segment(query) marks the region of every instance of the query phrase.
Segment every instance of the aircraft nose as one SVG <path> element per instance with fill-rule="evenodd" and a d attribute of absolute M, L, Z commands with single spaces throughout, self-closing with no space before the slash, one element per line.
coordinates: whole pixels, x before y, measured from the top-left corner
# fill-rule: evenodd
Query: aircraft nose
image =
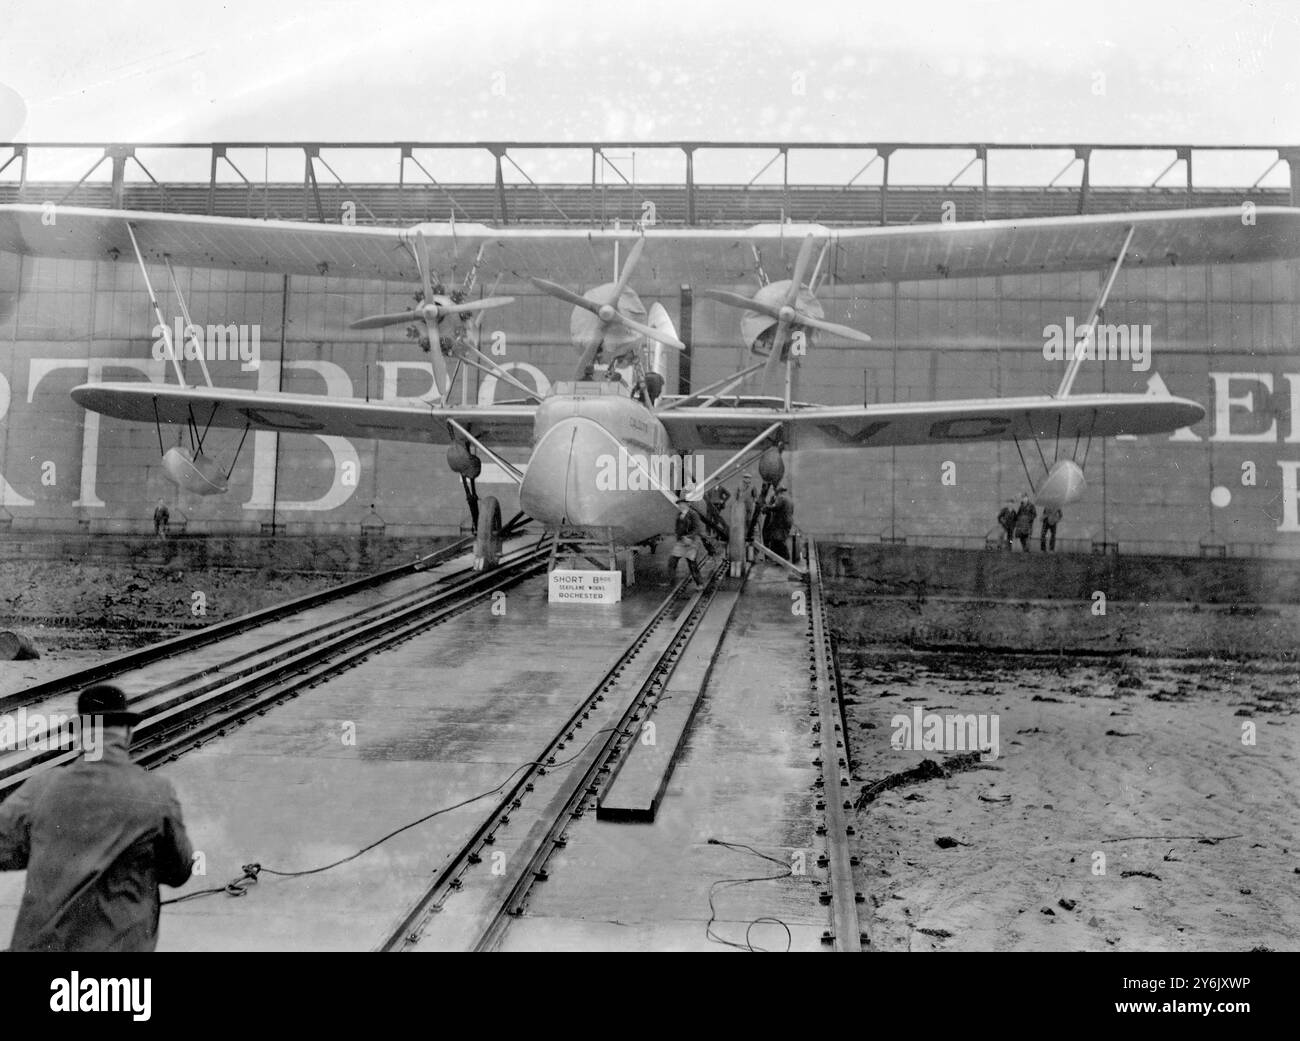
<path fill-rule="evenodd" d="M 601 487 L 600 475 L 617 462 L 618 442 L 600 424 L 584 417 L 569 417 L 558 421 L 548 429 L 534 449 L 520 493 L 521 506 L 529 515 L 545 524 L 595 525 L 604 522 L 601 497 L 608 498 L 609 490 Z"/>

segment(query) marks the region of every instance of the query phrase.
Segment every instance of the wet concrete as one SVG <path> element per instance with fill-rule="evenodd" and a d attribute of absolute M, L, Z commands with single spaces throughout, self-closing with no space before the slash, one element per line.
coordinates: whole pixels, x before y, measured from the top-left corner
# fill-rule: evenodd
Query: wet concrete
<path fill-rule="evenodd" d="M 651 575 L 617 607 L 547 605 L 545 578 L 535 578 L 507 593 L 504 615 L 493 613 L 489 602 L 392 648 L 160 770 L 176 787 L 193 844 L 203 855 L 205 875 L 193 879 L 179 894 L 222 884 L 241 875 L 241 865 L 255 861 L 280 870 L 306 870 L 343 858 L 406 823 L 496 787 L 520 764 L 533 758 L 608 668 L 612 654 L 629 642 L 668 591 Z M 164 909 L 159 950 L 365 950 L 375 946 L 488 809 L 486 801 L 440 815 L 341 867 L 299 879 L 264 877 L 245 897 L 210 896 Z M 21 893 L 23 873 L 0 874 L 0 935 L 8 935 Z"/>
<path fill-rule="evenodd" d="M 524 916 L 512 922 L 501 946 L 506 950 L 729 950 L 708 937 L 711 892 L 717 916 L 710 930 L 728 943 L 752 945 L 769 949 L 817 950 L 829 918 L 818 902 L 821 873 L 815 866 L 814 749 L 808 710 L 812 701 L 807 672 L 807 617 L 792 614 L 790 592 L 797 589 L 780 570 L 760 564 L 743 593 L 654 824 L 604 822 L 589 813 L 568 828 L 569 842 L 548 863 L 549 880 L 534 886 Z M 714 844 L 710 840 L 751 846 L 774 861 L 747 850 Z M 807 874 L 791 876 L 789 867 L 801 858 Z M 774 875 L 783 877 L 761 881 L 732 882 Z"/>

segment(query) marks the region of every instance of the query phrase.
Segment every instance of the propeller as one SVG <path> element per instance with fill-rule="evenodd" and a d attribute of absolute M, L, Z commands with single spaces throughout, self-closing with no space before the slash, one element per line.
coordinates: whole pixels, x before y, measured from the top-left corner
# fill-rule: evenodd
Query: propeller
<path fill-rule="evenodd" d="M 440 394 L 445 398 L 450 381 L 445 358 L 440 346 L 439 323 L 448 316 L 480 312 L 514 303 L 514 297 L 490 297 L 473 301 L 456 302 L 451 295 L 434 292 L 430 268 L 428 246 L 422 230 L 417 232 L 419 248 L 414 254 L 422 285 L 422 300 L 416 308 L 401 312 L 368 316 L 351 323 L 349 327 L 354 330 L 366 330 L 416 322 L 424 323 L 431 350 L 435 379 Z"/>
<path fill-rule="evenodd" d="M 771 350 L 764 369 L 763 380 L 767 383 L 785 356 L 788 345 L 787 340 L 793 327 L 815 329 L 862 343 L 871 342 L 871 336 L 847 326 L 825 320 L 819 303 L 805 281 L 815 246 L 815 235 L 810 233 L 800 245 L 791 279 L 763 286 L 754 297 L 717 289 L 701 289 L 700 295 L 724 304 L 776 320 Z M 818 271 L 822 265 L 819 258 Z"/>
<path fill-rule="evenodd" d="M 593 364 L 612 326 L 617 326 L 681 351 L 685 345 L 672 334 L 652 327 L 632 317 L 624 307 L 640 306 L 636 293 L 627 287 L 644 248 L 644 239 L 638 239 L 627 255 L 617 281 L 596 287 L 581 295 L 557 283 L 534 277 L 529 280 L 541 291 L 594 316 L 595 323 L 581 322 L 576 311 L 572 328 L 576 344 L 582 352 L 574 378 L 582 379 Z"/>

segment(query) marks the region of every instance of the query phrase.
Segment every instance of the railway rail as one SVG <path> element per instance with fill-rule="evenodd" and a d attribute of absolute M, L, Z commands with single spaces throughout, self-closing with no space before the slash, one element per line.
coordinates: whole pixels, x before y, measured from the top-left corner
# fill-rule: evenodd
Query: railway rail
<path fill-rule="evenodd" d="M 466 610 L 497 591 L 513 585 L 545 568 L 547 551 L 540 542 L 506 555 L 497 569 L 479 572 L 468 568 L 303 629 L 281 635 L 172 678 L 132 698 L 130 708 L 144 716 L 133 737 L 133 758 L 146 767 L 175 759 L 187 749 L 224 734 L 226 730 L 375 653 Z M 463 547 L 456 544 L 414 563 L 161 643 L 36 686 L 4 699 L 0 711 L 16 713 L 92 683 L 114 679 L 144 666 L 166 661 L 373 586 L 453 558 Z M 23 747 L 0 752 L 0 800 L 33 774 L 75 759 L 78 751 L 28 732 Z"/>
<path fill-rule="evenodd" d="M 809 586 L 809 635 L 810 671 L 815 697 L 815 728 L 820 738 L 820 754 L 816 764 L 821 771 L 819 808 L 825 816 L 818 832 L 826 841 L 819 862 L 829 871 L 828 893 L 832 924 L 822 939 L 837 951 L 857 952 L 870 943 L 869 934 L 863 930 L 857 910 L 862 896 L 857 892 L 853 873 L 852 828 L 848 820 L 853 806 L 849 797 L 851 766 L 846 723 L 833 642 L 826 621 L 819 556 L 815 542 L 809 538 L 806 551 Z"/>
<path fill-rule="evenodd" d="M 728 585 L 726 564 L 715 564 L 699 589 L 685 579 L 676 584 L 621 647 L 611 645 L 608 665 L 560 724 L 469 824 L 468 834 L 439 849 L 437 866 L 423 888 L 407 892 L 406 903 L 372 945 L 377 951 L 499 950 L 514 920 L 524 913 L 534 886 L 547 880 L 551 857 L 570 843 L 572 824 L 595 812 L 673 682 L 680 663 L 721 647 L 740 586 Z M 176 759 L 371 656 L 462 612 L 498 591 L 544 570 L 548 552 L 540 542 L 507 554 L 496 571 L 445 571 L 427 583 L 286 633 L 282 626 L 222 657 L 211 645 L 357 591 L 454 558 L 456 544 L 422 561 L 353 583 L 130 654 L 4 699 L 21 707 L 206 646 L 209 665 L 177 673 L 132 699 L 132 708 L 143 715 L 132 750 L 137 761 L 152 768 Z M 839 951 L 859 951 L 870 942 L 859 916 L 847 798 L 851 762 L 833 645 L 826 621 L 816 545 L 808 544 L 809 715 L 816 744 L 818 865 L 827 872 L 821 896 L 830 916 L 821 942 Z M 77 751 L 61 747 L 0 752 L 0 799 L 29 776 L 75 758 Z M 571 837 L 581 842 L 586 826 Z"/>
<path fill-rule="evenodd" d="M 492 951 L 500 948 L 513 920 L 523 914 L 533 887 L 547 880 L 550 856 L 570 843 L 569 826 L 595 811 L 655 708 L 656 700 L 668 690 L 674 669 L 697 634 L 720 643 L 722 633 L 703 636 L 703 622 L 725 581 L 726 565 L 717 565 L 698 591 L 681 582 L 610 664 L 608 670 L 539 753 L 504 789 L 463 843 L 441 862 L 425 892 L 403 913 L 375 949 L 392 952 L 432 950 Z M 829 872 L 823 902 L 829 904 L 830 921 L 822 941 L 838 951 L 859 951 L 869 940 L 859 921 L 849 825 L 844 810 L 850 764 L 833 647 L 826 623 L 815 547 L 810 546 L 809 668 L 814 729 L 820 738 L 818 810 L 825 815 L 816 832 L 826 843 L 818 862 Z"/>
<path fill-rule="evenodd" d="M 547 878 L 546 863 L 553 852 L 567 843 L 566 826 L 591 810 L 627 746 L 636 739 L 642 723 L 679 657 L 688 645 L 726 573 L 726 565 L 716 563 L 699 589 L 689 591 L 686 579 L 679 583 L 610 665 L 606 673 L 540 752 L 500 797 L 466 841 L 441 864 L 432 883 L 376 948 L 382 951 L 445 950 L 491 951 L 500 943 L 512 917 L 519 915 L 534 884 Z M 498 834 L 526 803 L 532 807 L 524 835 L 497 850 Z"/>

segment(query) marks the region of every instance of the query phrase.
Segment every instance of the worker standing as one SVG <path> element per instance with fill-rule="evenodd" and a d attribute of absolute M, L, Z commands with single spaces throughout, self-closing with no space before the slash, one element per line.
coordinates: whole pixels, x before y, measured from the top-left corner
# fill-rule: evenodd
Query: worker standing
<path fill-rule="evenodd" d="M 727 503 L 731 498 L 731 493 L 720 483 L 713 486 L 705 496 L 705 502 L 710 518 L 718 525 L 725 528 L 726 524 L 725 508 Z"/>
<path fill-rule="evenodd" d="M 1017 514 L 1016 502 L 1010 499 L 998 514 L 997 521 L 1004 534 L 1003 547 L 1009 551 L 1012 547 Z"/>
<path fill-rule="evenodd" d="M 166 538 L 167 534 L 167 529 L 170 517 L 170 512 L 164 501 L 160 499 L 157 504 L 153 516 L 155 536 L 159 538 Z"/>
<path fill-rule="evenodd" d="M 786 488 L 780 486 L 776 491 L 774 499 L 769 508 L 767 527 L 765 534 L 767 547 L 783 559 L 790 561 L 794 559 L 790 551 L 790 538 L 793 527 L 793 502 Z"/>
<path fill-rule="evenodd" d="M 1028 551 L 1028 541 L 1032 534 L 1033 523 L 1038 512 L 1027 494 L 1022 494 L 1016 514 L 1014 533 L 1015 537 L 1019 540 L 1024 551 Z"/>
<path fill-rule="evenodd" d="M 182 822 L 180 807 L 170 782 L 133 763 L 128 752 L 132 728 L 140 717 L 128 711 L 123 691 L 112 685 L 95 685 L 83 691 L 78 700 L 83 754 L 72 764 L 31 777 L 0 806 L 0 870 L 27 870 L 26 884 L 9 949 L 16 951 L 139 952 L 155 950 L 160 916 L 159 885 L 182 886 L 190 877 L 193 853 Z M 97 742 L 87 740 L 91 732 L 102 735 Z"/>
<path fill-rule="evenodd" d="M 1055 551 L 1057 527 L 1063 515 L 1063 511 L 1058 507 L 1050 506 L 1044 508 L 1041 520 L 1040 539 L 1040 551 Z M 1049 544 L 1049 532 L 1050 534 L 1050 547 Z"/>
<path fill-rule="evenodd" d="M 697 561 L 701 553 L 700 537 L 701 523 L 699 515 L 692 509 L 689 502 L 684 498 L 678 498 L 677 503 L 679 513 L 675 523 L 675 533 L 676 541 L 672 549 L 668 565 L 668 573 L 670 581 L 674 580 L 677 561 L 682 558 L 686 560 L 692 577 L 698 587 L 702 585 L 702 578 Z"/>
<path fill-rule="evenodd" d="M 757 489 L 754 487 L 752 475 L 747 472 L 743 474 L 741 487 L 738 494 L 745 507 L 746 515 L 746 532 L 752 532 L 753 519 L 758 509 L 759 502 Z"/>

